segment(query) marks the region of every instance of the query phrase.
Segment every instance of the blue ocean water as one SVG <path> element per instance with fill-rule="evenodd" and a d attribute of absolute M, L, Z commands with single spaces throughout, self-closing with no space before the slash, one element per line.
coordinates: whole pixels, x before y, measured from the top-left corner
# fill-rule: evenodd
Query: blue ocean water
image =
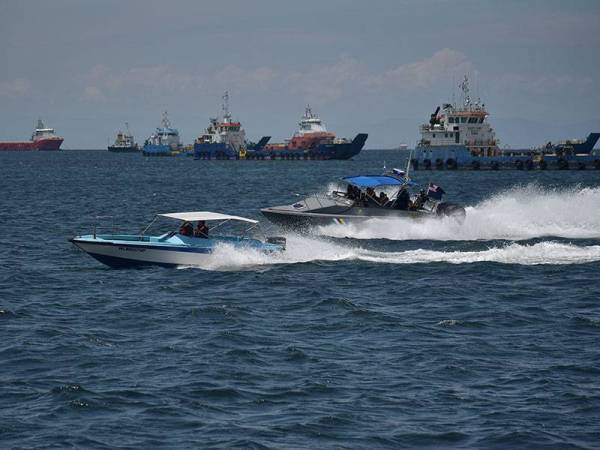
<path fill-rule="evenodd" d="M 416 181 L 435 181 L 449 193 L 449 199 L 468 204 L 466 223 L 375 221 L 360 227 L 331 225 L 310 236 L 288 235 L 288 252 L 277 257 L 223 248 L 206 268 L 111 270 L 71 246 L 68 237 L 90 231 L 94 216 L 114 216 L 117 225 L 135 232 L 157 212 L 215 210 L 259 218 L 259 207 L 291 203 L 301 194 L 326 191 L 339 176 L 380 172 L 384 159 L 389 167 L 402 164 L 397 152 L 365 151 L 353 161 L 195 161 L 190 158 L 153 158 L 104 152 L 66 151 L 58 153 L 1 153 L 0 252 L 0 448 L 156 448 L 597 448 L 600 444 L 600 221 L 600 172 L 416 172 Z"/>

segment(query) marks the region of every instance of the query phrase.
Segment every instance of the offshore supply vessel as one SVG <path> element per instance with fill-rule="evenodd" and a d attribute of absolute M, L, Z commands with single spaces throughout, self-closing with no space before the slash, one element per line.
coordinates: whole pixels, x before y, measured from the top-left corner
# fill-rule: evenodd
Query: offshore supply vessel
<path fill-rule="evenodd" d="M 125 131 L 118 131 L 114 144 L 108 146 L 108 150 L 112 152 L 123 153 L 137 152 L 140 151 L 139 145 L 135 143 L 133 135 L 130 133 L 128 124 L 126 121 L 125 126 Z"/>
<path fill-rule="evenodd" d="M 245 159 L 248 147 L 253 149 L 262 148 L 269 138 L 264 136 L 258 144 L 247 143 L 244 129 L 239 121 L 233 121 L 229 108 L 229 93 L 226 91 L 223 96 L 222 112 L 223 110 L 222 118 L 210 118 L 209 125 L 201 136 L 197 137 L 194 143 L 194 159 Z"/>
<path fill-rule="evenodd" d="M 247 159 L 309 159 L 326 160 L 333 159 L 342 160 L 349 159 L 359 154 L 367 140 L 368 134 L 360 133 L 352 140 L 337 138 L 335 134 L 328 131 L 318 116 L 312 112 L 308 105 L 299 123 L 299 128 L 291 138 L 282 143 L 267 144 L 257 149 L 248 148 Z"/>
<path fill-rule="evenodd" d="M 182 146 L 178 130 L 171 127 L 167 111 L 164 111 L 161 123 L 162 127 L 157 127 L 155 132 L 145 141 L 143 148 L 143 156 L 176 156 L 180 154 L 182 150 Z"/>
<path fill-rule="evenodd" d="M 42 120 L 39 119 L 35 130 L 33 133 L 30 141 L 14 142 L 0 142 L 0 151 L 58 151 L 64 139 L 56 135 L 54 129 L 46 127 Z"/>
<path fill-rule="evenodd" d="M 485 169 L 497 170 L 503 168 L 528 170 L 535 169 L 584 169 L 589 166 L 600 170 L 600 154 L 596 154 L 592 149 L 600 137 L 600 133 L 591 133 L 585 141 L 568 141 L 554 145 L 549 143 L 542 147 L 533 149 L 500 149 L 494 130 L 487 120 L 489 116 L 484 104 L 479 101 L 473 102 L 470 95 L 468 78 L 466 76 L 459 86 L 461 90 L 461 101 L 458 105 L 447 103 L 440 109 L 439 105 L 430 118 L 429 122 L 420 126 L 421 139 L 418 143 L 411 161 L 414 170 L 449 169 L 470 169 L 474 170 Z"/>

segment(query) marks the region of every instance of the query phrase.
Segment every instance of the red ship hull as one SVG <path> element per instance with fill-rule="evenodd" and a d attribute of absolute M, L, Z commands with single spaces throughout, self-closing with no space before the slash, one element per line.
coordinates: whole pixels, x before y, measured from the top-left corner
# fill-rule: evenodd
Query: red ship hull
<path fill-rule="evenodd" d="M 16 142 L 0 142 L 0 151 L 58 151 L 64 139 L 61 138 L 47 138 L 45 139 L 40 139 L 36 141 Z"/>

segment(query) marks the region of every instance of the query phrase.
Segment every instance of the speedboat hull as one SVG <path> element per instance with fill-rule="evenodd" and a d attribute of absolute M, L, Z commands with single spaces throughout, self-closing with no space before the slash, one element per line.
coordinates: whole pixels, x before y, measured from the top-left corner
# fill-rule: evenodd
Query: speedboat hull
<path fill-rule="evenodd" d="M 325 201 L 317 200 L 324 207 L 314 208 L 309 198 L 293 205 L 273 207 L 261 209 L 261 213 L 271 222 L 284 228 L 296 230 L 306 230 L 310 228 L 334 224 L 346 224 L 359 223 L 373 219 L 422 219 L 431 218 L 452 217 L 460 221 L 465 219 L 465 211 L 463 207 L 449 203 L 441 203 L 434 205 L 430 209 L 408 210 L 402 210 L 378 207 L 365 207 L 345 204 L 344 202 L 333 202 L 329 205 L 324 205 Z"/>
<path fill-rule="evenodd" d="M 361 211 L 348 211 L 345 213 L 337 213 L 297 212 L 276 207 L 261 209 L 261 213 L 271 222 L 284 228 L 293 229 L 306 229 L 312 227 L 329 225 L 334 224 L 343 224 L 358 223 L 377 218 L 383 219 L 390 218 L 409 218 L 414 219 L 435 216 L 435 214 L 418 211 L 404 211 L 394 210 L 386 211 L 386 214 L 376 214 L 383 212 L 383 210 L 373 211 L 373 214 L 361 214 Z"/>
<path fill-rule="evenodd" d="M 71 240 L 76 246 L 98 261 L 110 267 L 117 268 L 127 268 L 154 265 L 168 267 L 182 266 L 189 265 L 193 266 L 205 264 L 212 251 L 212 249 L 204 248 L 195 248 L 190 250 L 186 250 L 179 248 L 145 246 L 136 244 L 130 245 L 124 243 L 98 242 L 87 241 L 76 238 Z"/>
<path fill-rule="evenodd" d="M 204 266 L 208 262 L 218 245 L 232 245 L 236 248 L 244 249 L 248 248 L 257 250 L 267 253 L 279 252 L 284 249 L 284 245 L 264 242 L 253 239 L 206 239 L 182 237 L 178 235 L 165 239 L 158 237 L 141 237 L 133 236 L 129 237 L 104 235 L 100 236 L 87 235 L 76 237 L 70 240 L 76 246 L 100 262 L 112 268 L 129 268 L 153 265 L 166 267 L 187 266 Z"/>

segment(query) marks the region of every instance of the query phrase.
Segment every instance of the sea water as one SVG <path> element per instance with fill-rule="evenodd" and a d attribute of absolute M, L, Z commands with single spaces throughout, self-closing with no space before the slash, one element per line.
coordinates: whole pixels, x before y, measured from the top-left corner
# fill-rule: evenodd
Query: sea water
<path fill-rule="evenodd" d="M 425 185 L 431 180 L 445 189 L 449 200 L 466 204 L 467 215 L 463 224 L 448 219 L 427 221 L 375 220 L 359 225 L 322 226 L 309 236 L 286 233 L 287 251 L 275 256 L 222 246 L 202 268 L 114 270 L 100 264 L 67 242 L 74 234 L 90 232 L 95 221 L 137 233 L 156 213 L 205 210 L 231 213 L 260 219 L 260 207 L 292 203 L 306 194 L 324 192 L 343 175 L 380 174 L 383 164 L 402 167 L 404 158 L 397 152 L 365 151 L 353 161 L 196 161 L 191 158 L 145 158 L 139 155 L 86 151 L 65 151 L 58 153 L 5 153 L 0 155 L 0 419 L 0 448 L 304 448 L 597 447 L 600 440 L 600 290 L 600 171 L 414 172 L 415 180 Z"/>

